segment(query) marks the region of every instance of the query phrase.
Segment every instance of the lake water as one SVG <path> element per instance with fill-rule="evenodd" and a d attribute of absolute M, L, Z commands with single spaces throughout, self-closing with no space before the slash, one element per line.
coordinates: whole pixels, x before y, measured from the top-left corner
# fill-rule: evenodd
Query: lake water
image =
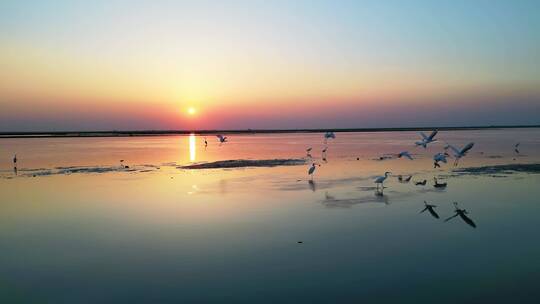
<path fill-rule="evenodd" d="M 536 303 L 540 295 L 540 244 L 537 237 L 540 227 L 540 174 L 526 168 L 521 172 L 492 170 L 473 174 L 454 172 L 453 159 L 438 169 L 433 168 L 433 154 L 443 151 L 444 141 L 460 147 L 472 141 L 476 145 L 459 163 L 458 168 L 508 164 L 540 164 L 540 130 L 536 129 L 494 130 L 438 132 L 439 141 L 424 149 L 413 146 L 419 135 L 415 132 L 337 133 L 337 139 L 329 140 L 326 161 L 322 160 L 323 134 L 273 134 L 229 135 L 229 142 L 219 145 L 215 136 L 206 136 L 209 146 L 205 148 L 202 135 L 151 137 L 0 139 L 0 303 L 392 303 Z M 301 159 L 308 163 L 292 166 L 198 169 L 182 169 L 182 165 L 237 159 Z M 384 195 L 376 194 L 373 179 L 386 171 L 394 173 L 385 181 Z M 411 151 L 415 160 L 393 158 L 380 161 L 380 155 Z M 311 161 L 304 150 L 312 146 L 311 158 L 319 164 L 311 181 L 307 173 Z M 437 206 L 434 210 L 439 218 L 424 210 L 424 201 Z M 433 176 L 448 184 L 446 188 L 433 188 Z M 454 201 L 467 212 L 463 217 L 455 213 Z M 397 175 L 413 175 L 410 182 L 399 182 Z M 16 152 L 18 160 L 16 173 L 11 159 Z M 521 142 L 518 153 L 513 150 L 516 142 Z M 427 179 L 425 187 L 414 184 Z"/>

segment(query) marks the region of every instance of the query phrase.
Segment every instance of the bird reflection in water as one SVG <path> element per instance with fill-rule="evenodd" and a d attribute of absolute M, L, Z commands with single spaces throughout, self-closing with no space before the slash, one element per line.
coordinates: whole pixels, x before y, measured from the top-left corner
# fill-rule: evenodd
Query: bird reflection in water
<path fill-rule="evenodd" d="M 418 213 L 424 213 L 422 212 L 428 211 L 434 218 L 439 219 L 439 216 L 434 209 L 434 208 L 438 207 L 435 205 L 429 204 L 425 201 L 424 200 L 425 208 Z"/>
<path fill-rule="evenodd" d="M 477 227 L 473 220 L 467 216 L 468 212 L 464 209 L 460 209 L 457 202 L 454 202 L 455 210 L 455 214 L 452 216 L 446 219 L 445 222 L 446 222 L 458 216 L 466 223 L 472 227 L 475 228 Z"/>
<path fill-rule="evenodd" d="M 314 180 L 310 179 L 309 181 L 308 179 L 308 184 L 311 191 L 315 192 L 316 190 L 316 184 Z"/>

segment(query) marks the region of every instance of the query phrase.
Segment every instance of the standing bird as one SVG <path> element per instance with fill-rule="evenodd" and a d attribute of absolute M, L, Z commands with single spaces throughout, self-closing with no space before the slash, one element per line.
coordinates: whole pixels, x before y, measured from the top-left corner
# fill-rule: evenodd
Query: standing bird
<path fill-rule="evenodd" d="M 208 143 L 206 137 L 204 137 L 204 139 L 205 149 L 208 145 Z"/>
<path fill-rule="evenodd" d="M 312 147 L 310 147 L 306 149 L 306 156 L 309 157 L 313 157 L 311 155 Z"/>
<path fill-rule="evenodd" d="M 227 142 L 227 137 L 220 134 L 218 135 L 216 135 L 216 136 L 220 142 L 220 145 L 225 142 Z"/>
<path fill-rule="evenodd" d="M 446 182 L 442 183 L 439 183 L 436 177 L 434 177 L 434 185 L 432 185 L 436 188 L 446 188 L 447 184 Z"/>
<path fill-rule="evenodd" d="M 454 166 L 457 166 L 460 158 L 464 157 L 467 153 L 474 145 L 474 143 L 472 142 L 463 147 L 461 150 L 459 150 L 455 147 L 451 145 L 447 145 L 454 151 L 454 157 L 455 159 Z"/>
<path fill-rule="evenodd" d="M 515 149 L 514 150 L 518 155 L 520 152 L 518 148 L 519 148 L 520 143 L 516 143 L 514 146 Z"/>
<path fill-rule="evenodd" d="M 385 172 L 384 176 L 378 176 L 374 181 L 377 187 L 377 191 L 381 190 L 379 188 L 381 185 L 382 189 L 380 192 L 381 194 L 384 187 L 384 182 L 388 177 L 391 173 L 392 172 Z"/>
<path fill-rule="evenodd" d="M 438 130 L 434 130 L 429 136 L 427 136 L 422 132 L 420 132 L 421 137 L 422 135 L 422 140 L 415 142 L 416 146 L 422 146 L 427 149 L 427 145 L 430 143 L 437 141 L 437 139 L 435 139 L 435 137 L 438 132 Z"/>
<path fill-rule="evenodd" d="M 417 186 L 425 186 L 427 184 L 427 180 L 425 179 L 422 181 L 416 181 L 415 184 Z"/>
<path fill-rule="evenodd" d="M 456 202 L 454 202 L 455 210 L 455 214 L 452 216 L 446 219 L 444 222 L 446 222 L 458 216 L 460 216 L 464 222 L 471 226 L 471 227 L 476 228 L 476 225 L 472 219 L 471 219 L 467 216 L 468 212 L 464 209 L 462 209 L 458 208 L 458 203 Z"/>
<path fill-rule="evenodd" d="M 413 158 L 409 152 L 407 151 L 403 151 L 401 152 L 396 156 L 399 158 L 405 157 L 409 159 L 409 160 L 413 160 Z"/>
<path fill-rule="evenodd" d="M 438 153 L 433 156 L 434 163 L 434 168 L 436 168 L 440 167 L 439 161 L 440 162 L 447 163 L 446 155 L 442 153 Z"/>
<path fill-rule="evenodd" d="M 317 165 L 316 163 L 312 163 L 312 164 L 308 170 L 308 175 L 312 176 L 311 177 L 311 180 L 313 180 L 313 176 Z"/>
<path fill-rule="evenodd" d="M 16 166 L 17 161 L 17 157 L 15 153 L 13 160 L 14 165 Z"/>
<path fill-rule="evenodd" d="M 435 208 L 438 206 L 429 204 L 425 201 L 424 200 L 425 208 L 418 213 L 422 213 L 426 211 L 426 210 L 435 218 L 439 219 L 439 215 L 435 212 L 434 208 Z"/>

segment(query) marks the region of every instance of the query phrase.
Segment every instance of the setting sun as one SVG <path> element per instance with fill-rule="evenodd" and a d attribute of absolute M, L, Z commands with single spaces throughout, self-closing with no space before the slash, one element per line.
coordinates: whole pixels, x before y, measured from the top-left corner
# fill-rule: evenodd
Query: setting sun
<path fill-rule="evenodd" d="M 190 115 L 192 115 L 196 114 L 196 109 L 194 107 L 190 107 L 187 109 L 187 113 Z"/>

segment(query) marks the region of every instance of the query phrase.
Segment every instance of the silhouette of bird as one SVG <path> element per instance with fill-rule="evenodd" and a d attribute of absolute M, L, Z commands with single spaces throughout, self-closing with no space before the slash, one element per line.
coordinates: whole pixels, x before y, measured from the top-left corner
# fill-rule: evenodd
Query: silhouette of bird
<path fill-rule="evenodd" d="M 521 143 L 516 143 L 514 146 L 515 149 L 514 150 L 518 155 L 520 152 L 518 148 L 519 148 L 520 144 Z"/>
<path fill-rule="evenodd" d="M 438 188 L 444 188 L 448 185 L 447 184 L 446 182 L 442 183 L 439 183 L 436 177 L 434 177 L 434 183 L 433 187 Z"/>
<path fill-rule="evenodd" d="M 439 219 L 439 215 L 435 212 L 434 208 L 435 208 L 438 206 L 429 204 L 425 201 L 424 200 L 425 208 L 418 213 L 422 213 L 426 211 L 426 210 L 435 218 Z"/>
<path fill-rule="evenodd" d="M 311 179 L 313 179 L 313 175 L 315 171 L 317 165 L 316 163 L 312 163 L 312 164 L 308 170 L 308 175 L 312 176 L 311 177 Z"/>
<path fill-rule="evenodd" d="M 477 227 L 473 220 L 467 216 L 468 212 L 464 209 L 460 209 L 457 202 L 454 202 L 455 210 L 455 214 L 452 216 L 444 220 L 446 221 L 443 222 L 447 222 L 452 219 L 458 216 L 466 223 L 472 227 L 475 228 Z"/>
<path fill-rule="evenodd" d="M 401 183 L 405 183 L 409 182 L 412 178 L 412 175 L 409 175 L 405 177 L 402 175 L 398 175 L 398 181 L 403 182 Z"/>
<path fill-rule="evenodd" d="M 425 186 L 427 184 L 427 180 L 425 178 L 423 181 L 419 181 L 415 182 L 415 185 L 418 186 Z"/>
<path fill-rule="evenodd" d="M 13 160 L 13 162 L 16 166 L 17 161 L 17 157 L 15 153 Z"/>

